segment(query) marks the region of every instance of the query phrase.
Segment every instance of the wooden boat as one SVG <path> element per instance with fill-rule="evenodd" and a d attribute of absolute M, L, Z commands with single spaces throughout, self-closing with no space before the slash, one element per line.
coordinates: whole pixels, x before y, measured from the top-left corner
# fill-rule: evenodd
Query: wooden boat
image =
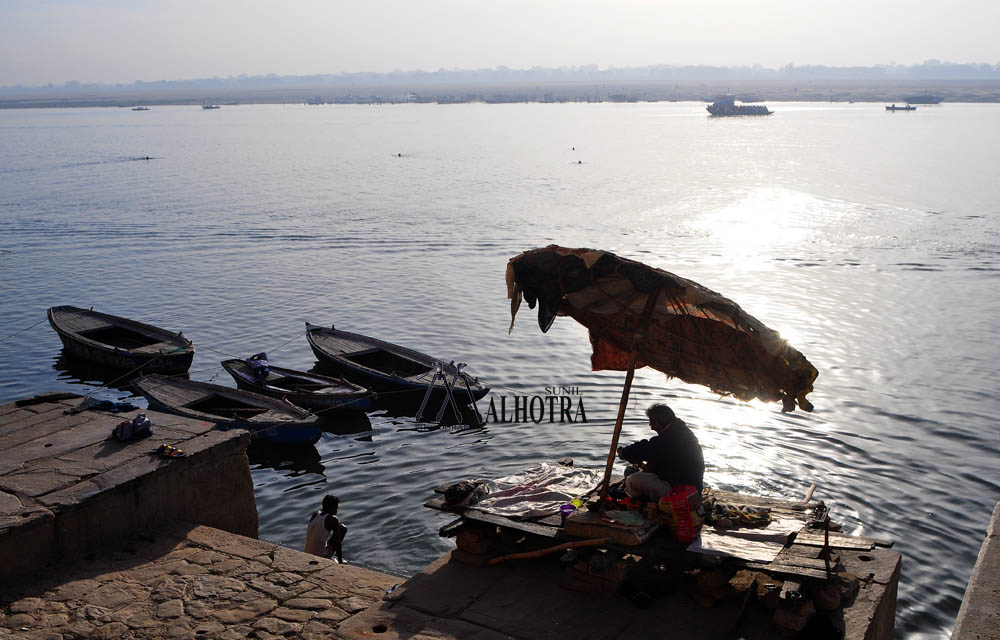
<path fill-rule="evenodd" d="M 341 378 L 335 378 L 312 373 L 271 366 L 265 378 L 256 377 L 248 361 L 241 359 L 229 359 L 221 362 L 226 371 L 233 377 L 239 388 L 273 397 L 282 398 L 300 407 L 323 413 L 346 411 L 364 412 L 373 409 L 375 393 Z"/>
<path fill-rule="evenodd" d="M 181 334 L 125 318 L 70 306 L 58 306 L 47 309 L 48 321 L 60 337 L 66 353 L 96 365 L 123 370 L 173 374 L 186 372 L 191 366 L 195 351 L 193 343 Z"/>
<path fill-rule="evenodd" d="M 191 418 L 214 422 L 223 430 L 234 428 L 249 430 L 252 440 L 284 444 L 313 444 L 319 440 L 321 432 L 317 416 L 286 401 L 258 394 L 213 384 L 153 374 L 145 376 L 134 382 L 134 386 L 149 402 L 151 408 Z"/>
<path fill-rule="evenodd" d="M 365 385 L 379 392 L 381 400 L 420 400 L 435 376 L 436 365 L 440 364 L 443 375 L 451 385 L 459 371 L 454 365 L 414 350 L 370 337 L 306 323 L 306 337 L 320 364 L 359 384 Z M 457 403 L 467 405 L 485 396 L 489 389 L 476 379 L 469 379 L 469 391 L 460 377 L 452 392 Z M 435 410 L 445 399 L 444 380 L 439 376 L 435 383 L 430 402 Z"/>

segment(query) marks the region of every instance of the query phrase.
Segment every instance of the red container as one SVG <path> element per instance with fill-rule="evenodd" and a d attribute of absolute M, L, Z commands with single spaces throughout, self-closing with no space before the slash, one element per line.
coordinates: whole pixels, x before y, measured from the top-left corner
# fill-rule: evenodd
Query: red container
<path fill-rule="evenodd" d="M 659 502 L 659 509 L 667 527 L 677 540 L 681 542 L 691 542 L 700 533 L 703 522 L 703 512 L 701 496 L 696 487 L 689 485 L 679 485 L 661 498 Z"/>

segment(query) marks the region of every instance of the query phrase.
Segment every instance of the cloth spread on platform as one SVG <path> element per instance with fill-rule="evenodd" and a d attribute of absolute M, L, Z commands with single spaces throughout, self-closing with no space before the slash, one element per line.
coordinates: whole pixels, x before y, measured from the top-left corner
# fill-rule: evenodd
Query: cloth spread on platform
<path fill-rule="evenodd" d="M 713 529 L 707 526 L 702 529 L 701 535 L 687 547 L 687 551 L 710 555 L 733 557 L 756 562 L 772 562 L 785 545 L 790 535 L 801 530 L 806 524 L 806 520 L 792 517 L 774 517 L 765 528 L 739 529 Z"/>
<path fill-rule="evenodd" d="M 542 463 L 520 472 L 492 481 L 489 494 L 469 508 L 511 518 L 530 519 L 559 513 L 560 507 L 596 488 L 603 474 L 599 471 L 546 463 Z"/>

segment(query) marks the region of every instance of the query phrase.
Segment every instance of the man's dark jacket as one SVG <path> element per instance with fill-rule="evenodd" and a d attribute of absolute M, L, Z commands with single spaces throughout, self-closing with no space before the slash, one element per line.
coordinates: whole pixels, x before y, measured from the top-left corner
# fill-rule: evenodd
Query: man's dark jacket
<path fill-rule="evenodd" d="M 700 492 L 703 488 L 704 461 L 701 447 L 696 437 L 682 420 L 676 419 L 670 427 L 652 438 L 634 443 L 624 448 L 621 455 L 628 462 L 637 463 L 645 461 L 648 465 L 648 471 L 654 473 L 673 487 L 680 485 L 694 485 Z"/>

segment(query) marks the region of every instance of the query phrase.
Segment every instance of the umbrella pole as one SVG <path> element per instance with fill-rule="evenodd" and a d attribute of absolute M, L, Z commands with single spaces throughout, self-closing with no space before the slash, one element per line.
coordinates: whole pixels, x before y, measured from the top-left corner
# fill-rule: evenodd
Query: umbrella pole
<path fill-rule="evenodd" d="M 610 483 L 610 478 L 617 452 L 617 448 L 630 393 L 638 352 L 638 348 L 633 348 L 630 354 L 625 382 L 621 398 L 610 450 L 602 483 L 599 501 L 599 505 L 603 510 Z"/>
<path fill-rule="evenodd" d="M 599 501 L 599 507 L 603 510 L 609 487 L 611 474 L 616 456 L 618 444 L 623 423 L 624 416 L 627 406 L 639 351 L 639 346 L 644 338 L 645 330 L 660 293 L 659 289 L 648 296 L 642 313 L 640 326 L 633 338 L 633 342 L 627 367 L 627 372 L 612 440 L 605 471 L 601 486 Z"/>

